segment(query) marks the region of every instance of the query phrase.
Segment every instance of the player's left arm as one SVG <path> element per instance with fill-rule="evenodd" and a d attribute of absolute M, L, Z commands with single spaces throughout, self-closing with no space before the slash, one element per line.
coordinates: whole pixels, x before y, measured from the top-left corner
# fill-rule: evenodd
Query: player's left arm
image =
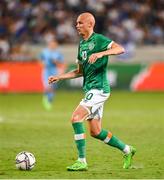
<path fill-rule="evenodd" d="M 88 63 L 93 63 L 98 59 L 104 57 L 102 56 L 117 55 L 124 53 L 125 51 L 124 47 L 119 44 L 115 43 L 117 42 L 112 42 L 111 48 L 101 52 L 95 53 L 90 56 L 88 61 L 90 62 Z"/>

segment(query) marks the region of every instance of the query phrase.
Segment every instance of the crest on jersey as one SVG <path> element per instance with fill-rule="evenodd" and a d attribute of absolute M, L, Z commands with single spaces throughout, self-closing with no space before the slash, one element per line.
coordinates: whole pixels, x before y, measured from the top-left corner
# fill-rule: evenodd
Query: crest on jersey
<path fill-rule="evenodd" d="M 93 50 L 95 46 L 95 45 L 92 41 L 91 44 L 90 42 L 88 46 L 89 50 Z"/>

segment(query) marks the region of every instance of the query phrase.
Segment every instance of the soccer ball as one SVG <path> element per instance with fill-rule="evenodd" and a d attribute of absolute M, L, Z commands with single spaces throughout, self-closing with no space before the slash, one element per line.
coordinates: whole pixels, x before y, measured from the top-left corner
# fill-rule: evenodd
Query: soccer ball
<path fill-rule="evenodd" d="M 36 160 L 33 154 L 29 152 L 23 151 L 18 154 L 17 155 L 15 159 L 16 163 L 16 168 L 20 170 L 32 170 L 34 168 L 36 161 Z"/>

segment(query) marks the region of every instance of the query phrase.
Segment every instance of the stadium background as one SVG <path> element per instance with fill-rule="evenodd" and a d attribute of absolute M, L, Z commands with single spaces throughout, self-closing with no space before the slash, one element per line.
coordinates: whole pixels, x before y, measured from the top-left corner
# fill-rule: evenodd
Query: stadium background
<path fill-rule="evenodd" d="M 164 57 L 164 50 L 163 45 L 164 41 L 163 24 L 164 17 L 161 0 L 155 1 L 156 0 L 137 1 L 99 0 L 80 1 L 78 0 L 47 1 L 36 0 L 8 1 L 2 0 L 0 3 L 0 60 L 1 64 L 0 69 L 0 92 L 41 92 L 43 89 L 40 78 L 41 67 L 38 64 L 38 57 L 41 50 L 45 45 L 45 42 L 54 37 L 59 41 L 61 51 L 65 55 L 65 60 L 68 65 L 68 69 L 71 69 L 70 64 L 74 64 L 76 58 L 78 38 L 75 28 L 75 19 L 80 12 L 89 11 L 95 14 L 96 20 L 96 26 L 95 31 L 104 34 L 124 46 L 126 50 L 125 54 L 110 59 L 111 64 L 108 75 L 111 80 L 111 87 L 129 89 L 136 91 L 141 90 L 152 90 L 159 91 L 164 90 L 164 67 L 163 63 Z M 72 80 L 63 83 L 58 87 L 73 88 L 80 88 L 81 84 L 81 80 Z M 24 73 L 22 73 L 22 68 Z"/>
<path fill-rule="evenodd" d="M 0 178 L 19 178 L 23 179 L 28 178 L 70 178 L 105 179 L 110 178 L 125 179 L 129 178 L 150 179 L 164 178 L 164 171 L 163 167 L 164 161 L 163 155 L 164 145 L 162 138 L 164 135 L 164 113 L 163 109 L 164 105 L 164 38 L 163 23 L 164 17 L 163 4 L 162 0 L 58 0 L 1 0 L 0 3 L 0 140 L 1 144 L 0 153 Z M 119 136 L 137 147 L 137 153 L 133 170 L 122 171 L 121 167 L 120 154 L 94 141 L 87 134 L 88 154 L 88 161 L 91 167 L 87 173 L 67 173 L 64 168 L 71 163 L 76 153 L 72 138 L 72 130 L 68 121 L 71 115 L 72 110 L 83 96 L 81 91 L 74 91 L 81 88 L 82 79 L 64 81 L 60 83 L 56 98 L 53 105 L 53 111 L 48 112 L 44 110 L 41 104 L 43 87 L 41 81 L 41 74 L 42 66 L 38 60 L 38 55 L 43 47 L 45 47 L 45 42 L 51 38 L 55 37 L 60 43 L 60 49 L 64 54 L 68 69 L 67 70 L 74 68 L 77 50 L 77 46 L 79 39 L 75 29 L 75 20 L 78 14 L 85 11 L 90 11 L 96 16 L 96 26 L 95 31 L 104 34 L 124 46 L 126 50 L 126 54 L 110 58 L 109 69 L 108 74 L 112 88 L 112 95 L 110 100 L 106 103 L 103 122 L 104 127 L 109 128 Z M 32 152 L 36 156 L 37 162 L 36 168 L 30 172 L 20 172 L 15 169 L 14 160 L 16 154 L 24 149 Z"/>

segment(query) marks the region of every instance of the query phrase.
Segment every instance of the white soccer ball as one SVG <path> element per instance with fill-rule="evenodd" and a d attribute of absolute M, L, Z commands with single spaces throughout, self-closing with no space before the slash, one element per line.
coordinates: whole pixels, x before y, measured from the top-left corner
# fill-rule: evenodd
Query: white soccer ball
<path fill-rule="evenodd" d="M 32 153 L 24 151 L 23 151 L 18 154 L 17 155 L 15 159 L 16 161 L 16 168 L 20 170 L 32 170 L 34 168 L 36 161 L 35 157 Z"/>

